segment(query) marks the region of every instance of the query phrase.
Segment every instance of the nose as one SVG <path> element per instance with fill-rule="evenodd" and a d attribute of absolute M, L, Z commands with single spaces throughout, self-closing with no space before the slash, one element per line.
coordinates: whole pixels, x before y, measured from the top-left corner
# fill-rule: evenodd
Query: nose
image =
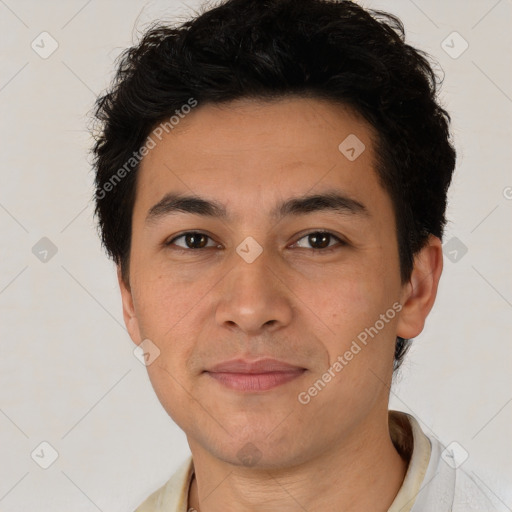
<path fill-rule="evenodd" d="M 237 329 L 248 335 L 256 335 L 277 330 L 287 325 L 291 322 L 293 311 L 291 300 L 293 295 L 284 282 L 284 277 L 279 275 L 279 270 L 276 263 L 265 249 L 260 256 L 252 263 L 248 263 L 235 254 L 234 267 L 222 282 L 219 299 L 216 310 L 216 321 L 218 325 L 232 329 Z"/>

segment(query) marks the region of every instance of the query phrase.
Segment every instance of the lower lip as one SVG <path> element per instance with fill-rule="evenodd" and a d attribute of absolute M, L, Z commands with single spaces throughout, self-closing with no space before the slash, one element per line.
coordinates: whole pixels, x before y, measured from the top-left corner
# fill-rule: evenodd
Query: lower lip
<path fill-rule="evenodd" d="M 257 374 L 225 373 L 216 373 L 207 372 L 210 376 L 228 388 L 239 391 L 250 392 L 267 391 L 291 381 L 301 376 L 306 370 L 302 369 L 288 372 L 273 372 Z"/>

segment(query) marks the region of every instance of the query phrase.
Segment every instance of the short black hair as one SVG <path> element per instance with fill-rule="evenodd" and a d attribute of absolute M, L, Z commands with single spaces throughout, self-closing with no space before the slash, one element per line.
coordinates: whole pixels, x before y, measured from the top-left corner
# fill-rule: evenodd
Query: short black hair
<path fill-rule="evenodd" d="M 449 116 L 437 101 L 437 91 L 441 81 L 425 53 L 406 44 L 403 24 L 396 16 L 380 11 L 365 9 L 351 1 L 321 0 L 226 0 L 212 8 L 206 8 L 188 21 L 175 25 L 159 23 L 150 27 L 137 45 L 127 49 L 120 57 L 116 75 L 109 90 L 97 99 L 94 113 L 96 138 L 93 150 L 96 177 L 95 210 L 104 247 L 121 270 L 124 282 L 128 284 L 132 216 L 141 148 L 154 128 L 190 104 L 224 103 L 243 98 L 270 100 L 296 96 L 330 100 L 348 107 L 365 119 L 378 135 L 375 146 L 376 170 L 381 184 L 392 200 L 396 220 L 401 276 L 403 283 L 410 278 L 415 254 L 424 246 L 430 234 L 443 238 L 447 192 L 455 165 L 455 151 L 450 141 Z M 398 337 L 395 355 L 395 370 L 399 365 L 408 347 L 408 341 Z"/>

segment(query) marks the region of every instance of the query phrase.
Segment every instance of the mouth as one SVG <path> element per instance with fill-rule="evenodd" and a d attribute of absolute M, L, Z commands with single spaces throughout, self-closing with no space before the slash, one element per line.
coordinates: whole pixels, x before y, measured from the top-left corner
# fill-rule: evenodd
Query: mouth
<path fill-rule="evenodd" d="M 256 392 L 267 391 L 287 383 L 301 376 L 307 369 L 295 366 L 273 359 L 263 359 L 251 362 L 246 360 L 237 359 L 221 363 L 206 371 L 209 376 L 214 379 L 222 385 L 233 390 L 247 392 Z"/>

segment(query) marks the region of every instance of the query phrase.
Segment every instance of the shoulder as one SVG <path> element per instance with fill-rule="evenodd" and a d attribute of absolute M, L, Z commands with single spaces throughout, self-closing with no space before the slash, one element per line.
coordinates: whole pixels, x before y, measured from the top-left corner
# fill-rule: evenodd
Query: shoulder
<path fill-rule="evenodd" d="M 427 471 L 423 480 L 420 491 L 411 512 L 425 512 L 433 510 L 445 512 L 495 512 L 499 510 L 495 499 L 464 462 L 466 456 L 460 444 L 456 443 L 451 443 L 447 446 L 441 443 L 434 435 L 424 433 L 416 420 L 410 416 L 412 428 L 417 436 L 422 434 L 430 441 L 431 451 Z"/>
<path fill-rule="evenodd" d="M 165 484 L 150 495 L 134 512 L 186 512 L 188 503 L 188 492 L 191 478 L 193 474 L 193 464 L 192 457 L 190 457 L 182 463 L 177 470 Z"/>
<path fill-rule="evenodd" d="M 494 495 L 487 489 L 484 484 L 472 470 L 466 471 L 459 468 L 454 472 L 456 473 L 454 495 L 453 512 L 496 512 L 500 510 L 498 501 Z"/>

